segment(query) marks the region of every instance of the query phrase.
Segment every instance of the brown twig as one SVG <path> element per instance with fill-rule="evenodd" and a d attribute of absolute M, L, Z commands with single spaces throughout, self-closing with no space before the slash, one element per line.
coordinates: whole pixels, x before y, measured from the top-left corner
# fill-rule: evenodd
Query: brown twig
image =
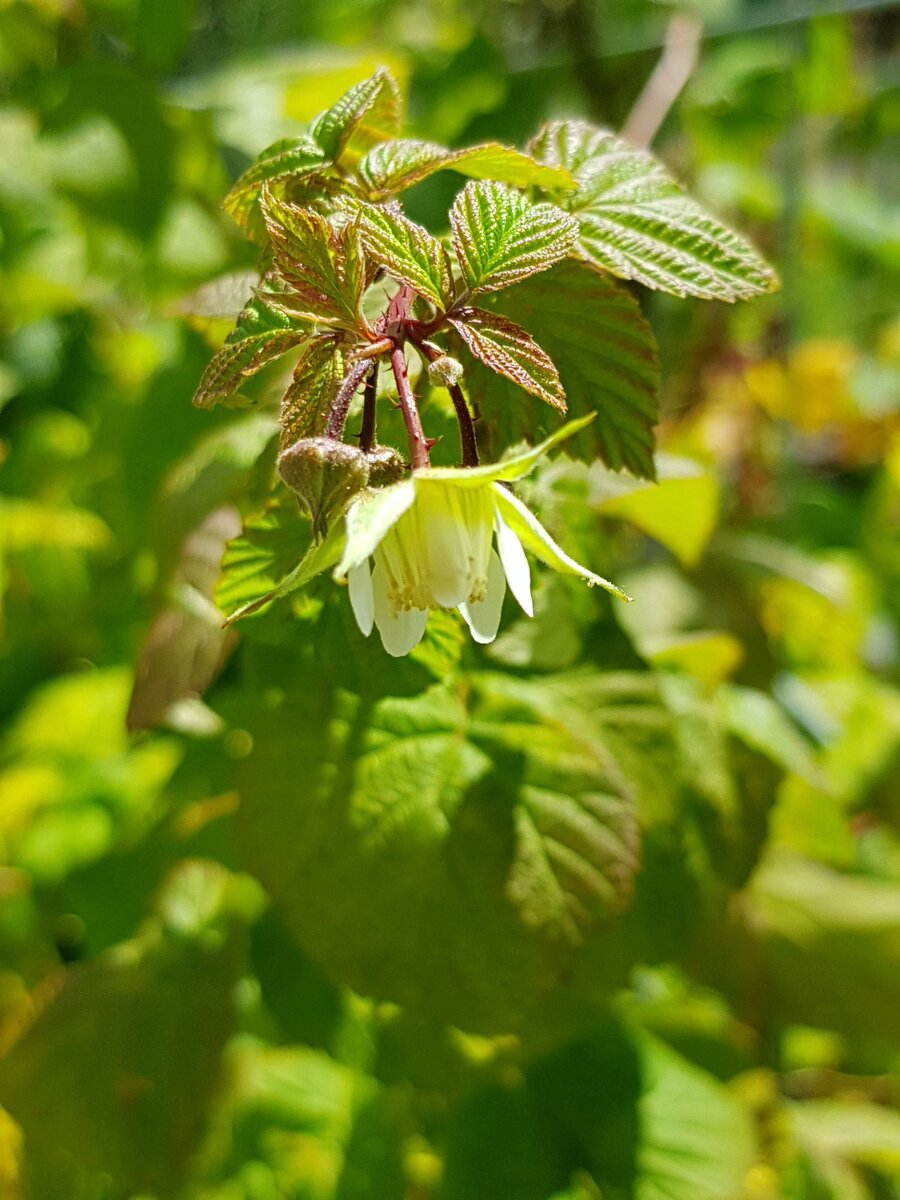
<path fill-rule="evenodd" d="M 354 364 L 347 373 L 331 405 L 325 429 L 325 435 L 338 440 L 342 437 L 347 415 L 352 398 L 363 378 L 370 368 L 370 363 L 366 360 Z"/>
<path fill-rule="evenodd" d="M 694 15 L 686 13 L 676 13 L 669 20 L 662 54 L 648 80 L 633 106 L 621 130 L 623 138 L 634 146 L 645 147 L 650 145 L 675 101 L 690 77 L 697 60 L 702 31 L 702 21 Z"/>
<path fill-rule="evenodd" d="M 377 361 L 371 368 L 365 384 L 363 403 L 362 422 L 359 437 L 360 448 L 364 453 L 374 449 L 376 430 L 376 401 L 378 370 Z"/>

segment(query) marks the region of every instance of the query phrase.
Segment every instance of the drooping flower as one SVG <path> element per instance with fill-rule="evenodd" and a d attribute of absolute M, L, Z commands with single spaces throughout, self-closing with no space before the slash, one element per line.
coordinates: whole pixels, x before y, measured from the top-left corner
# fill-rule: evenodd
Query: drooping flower
<path fill-rule="evenodd" d="M 346 514 L 346 544 L 334 576 L 347 579 L 351 603 L 358 625 L 366 637 L 377 626 L 385 651 L 394 656 L 406 655 L 421 640 L 431 608 L 458 608 L 476 641 L 489 644 L 496 637 L 507 585 L 525 613 L 533 616 L 530 571 L 525 549 L 556 570 L 575 575 L 627 599 L 615 585 L 589 571 L 565 554 L 526 506 L 504 485 L 525 475 L 552 445 L 580 429 L 585 422 L 573 422 L 533 449 L 495 465 L 470 468 L 430 468 L 414 471 L 411 477 L 389 487 L 359 494 Z"/>

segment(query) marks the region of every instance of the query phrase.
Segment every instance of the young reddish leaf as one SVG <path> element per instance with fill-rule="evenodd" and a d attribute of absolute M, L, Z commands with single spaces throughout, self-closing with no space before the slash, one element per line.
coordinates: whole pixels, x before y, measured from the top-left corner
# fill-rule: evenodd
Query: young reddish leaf
<path fill-rule="evenodd" d="M 579 191 L 562 202 L 579 219 L 579 252 L 586 260 L 615 274 L 678 295 L 732 301 L 775 290 L 779 285 L 774 273 L 749 244 L 688 197 L 651 154 L 633 148 L 612 133 L 582 122 L 549 122 L 531 143 L 530 150 L 543 162 L 568 169 L 578 179 Z"/>
<path fill-rule="evenodd" d="M 232 396 L 240 387 L 243 381 L 308 337 L 309 330 L 295 327 L 287 316 L 270 306 L 259 292 L 244 309 L 221 349 L 216 353 L 206 368 L 194 396 L 194 404 L 201 408 L 210 408 Z"/>
<path fill-rule="evenodd" d="M 343 358 L 337 348 L 335 334 L 323 334 L 310 339 L 296 365 L 291 383 L 282 400 L 280 445 L 283 449 L 301 438 L 314 436 L 322 432 L 329 409 L 343 377 Z"/>
<path fill-rule="evenodd" d="M 373 146 L 397 133 L 400 123 L 400 99 L 398 86 L 388 70 L 380 67 L 370 78 L 350 88 L 332 107 L 315 118 L 309 132 L 328 158 L 352 163 Z"/>
<path fill-rule="evenodd" d="M 454 248 L 468 289 L 473 293 L 499 290 L 550 267 L 573 249 L 578 233 L 577 223 L 567 214 L 553 204 L 533 204 L 520 193 L 501 183 L 482 181 L 469 183 L 457 197 L 450 212 Z"/>
<path fill-rule="evenodd" d="M 548 190 L 572 190 L 578 186 L 575 179 L 563 168 L 542 164 L 523 152 L 495 142 L 461 150 L 450 150 L 438 144 L 414 139 L 398 139 L 385 142 L 373 148 L 359 164 L 358 173 L 366 194 L 373 201 L 384 200 L 441 170 L 450 169 L 477 179 L 492 179 L 520 187 L 539 186 Z"/>
<path fill-rule="evenodd" d="M 258 204 L 264 184 L 284 180 L 289 177 L 295 180 L 311 180 L 330 164 L 327 156 L 318 144 L 307 134 L 299 138 L 287 138 L 277 141 L 262 151 L 253 164 L 234 184 L 224 201 L 224 208 L 242 228 L 252 232 Z"/>
<path fill-rule="evenodd" d="M 317 321 L 355 332 L 361 327 L 359 308 L 365 286 L 365 262 L 356 221 L 350 221 L 337 228 L 318 212 L 289 204 L 276 197 L 266 187 L 262 199 L 262 211 L 274 251 L 275 272 L 290 294 L 280 302 L 285 311 L 293 311 L 295 306 L 314 315 Z"/>
<path fill-rule="evenodd" d="M 558 367 L 571 416 L 597 411 L 597 420 L 568 444 L 588 461 L 599 455 L 612 469 L 626 468 L 636 475 L 653 479 L 653 429 L 657 414 L 658 370 L 653 335 L 634 297 L 607 273 L 570 260 L 491 301 L 504 315 L 533 330 Z M 469 375 L 470 395 L 495 422 L 501 447 L 524 437 L 533 442 L 543 436 L 543 410 L 524 403 L 497 374 L 477 367 Z"/>
<path fill-rule="evenodd" d="M 442 243 L 425 229 L 407 218 L 397 209 L 366 205 L 360 207 L 360 232 L 367 251 L 397 280 L 407 284 L 440 309 L 447 308 L 452 299 L 452 277 L 448 255 Z"/>
<path fill-rule="evenodd" d="M 504 376 L 525 390 L 541 398 L 561 411 L 566 412 L 566 400 L 557 369 L 549 357 L 523 328 L 499 314 L 475 308 L 458 311 L 450 321 L 473 355 L 492 370 Z"/>

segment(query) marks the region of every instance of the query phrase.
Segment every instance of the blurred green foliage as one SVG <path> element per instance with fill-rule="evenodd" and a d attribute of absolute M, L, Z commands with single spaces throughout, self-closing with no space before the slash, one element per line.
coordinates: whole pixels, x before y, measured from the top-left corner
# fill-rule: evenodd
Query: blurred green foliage
<path fill-rule="evenodd" d="M 559 456 L 530 480 L 525 497 L 568 550 L 638 598 L 630 607 L 541 572 L 533 621 L 511 616 L 486 652 L 464 642 L 455 617 L 442 613 L 409 661 L 392 662 L 356 632 L 344 594 L 327 579 L 223 633 L 212 595 L 230 609 L 249 578 L 291 569 L 307 535 L 286 538 L 271 490 L 279 367 L 248 384 L 245 407 L 196 412 L 189 399 L 235 308 L 218 276 L 254 267 L 254 253 L 219 207 L 230 184 L 264 145 L 293 131 L 381 63 L 408 89 L 414 134 L 459 146 L 491 138 L 519 145 L 545 117 L 582 116 L 619 128 L 655 66 L 674 7 L 646 0 L 610 3 L 216 0 L 6 0 L 0 3 L 0 720 L 0 1199 L 5 1200 L 894 1200 L 900 1197 L 900 703 L 897 636 L 900 504 L 900 244 L 896 6 L 697 0 L 705 34 L 697 64 L 654 147 L 706 205 L 753 236 L 782 274 L 783 292 L 737 308 L 639 293 L 661 346 L 664 409 L 657 485 Z M 445 172 L 410 192 L 409 214 L 437 228 L 460 181 Z"/>

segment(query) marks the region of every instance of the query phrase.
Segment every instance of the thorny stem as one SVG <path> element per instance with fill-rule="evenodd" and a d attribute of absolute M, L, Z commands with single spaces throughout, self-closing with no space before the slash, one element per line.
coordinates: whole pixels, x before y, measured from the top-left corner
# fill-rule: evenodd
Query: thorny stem
<path fill-rule="evenodd" d="M 414 470 L 429 467 L 428 443 L 425 437 L 415 399 L 408 379 L 406 359 L 402 347 L 398 346 L 391 352 L 391 365 L 398 392 L 400 406 L 407 432 L 410 448 L 410 465 Z"/>
<path fill-rule="evenodd" d="M 378 372 L 378 363 L 376 362 L 371 368 L 365 384 L 363 399 L 362 423 L 359 436 L 360 451 L 367 452 L 373 449 L 375 444 L 376 420 L 376 399 Z"/>
<path fill-rule="evenodd" d="M 332 403 L 327 420 L 325 431 L 326 436 L 334 439 L 341 440 L 351 400 L 361 381 L 370 367 L 370 363 L 366 360 L 354 364 L 347 373 Z"/>
<path fill-rule="evenodd" d="M 457 384 L 447 388 L 453 402 L 460 430 L 462 465 L 466 467 L 478 466 L 479 460 L 474 425 L 469 408 L 461 389 Z M 416 338 L 414 344 L 421 354 L 431 361 L 442 356 L 445 352 L 430 342 Z"/>
<path fill-rule="evenodd" d="M 479 466 L 479 458 L 473 420 L 465 398 L 459 385 L 453 385 L 447 389 L 453 402 L 459 424 L 462 460 L 462 466 L 467 467 Z"/>

